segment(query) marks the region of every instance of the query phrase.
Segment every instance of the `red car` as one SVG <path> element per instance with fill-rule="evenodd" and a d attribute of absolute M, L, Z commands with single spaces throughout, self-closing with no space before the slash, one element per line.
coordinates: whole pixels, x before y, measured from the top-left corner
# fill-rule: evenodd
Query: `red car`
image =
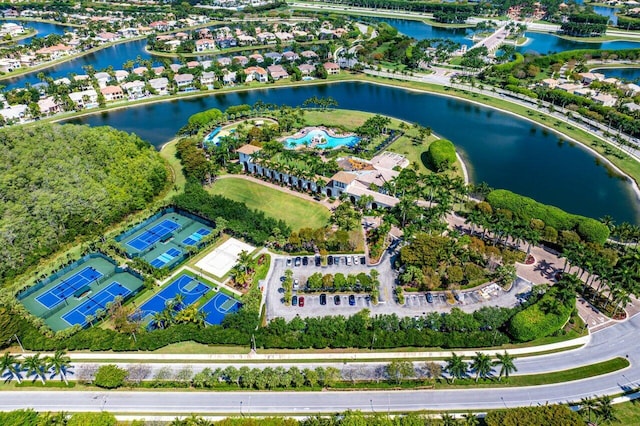
<path fill-rule="evenodd" d="M 304 307 L 304 297 L 300 296 L 298 302 L 298 306 L 300 307 Z"/>

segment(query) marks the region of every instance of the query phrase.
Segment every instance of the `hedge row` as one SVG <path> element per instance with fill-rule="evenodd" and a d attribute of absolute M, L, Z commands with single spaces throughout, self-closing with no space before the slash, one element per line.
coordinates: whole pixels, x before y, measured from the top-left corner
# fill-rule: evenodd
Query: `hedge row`
<path fill-rule="evenodd" d="M 571 230 L 577 232 L 582 239 L 587 242 L 595 242 L 604 244 L 609 236 L 610 232 L 607 226 L 594 219 L 568 213 L 556 207 L 540 203 L 532 199 L 506 190 L 501 189 L 492 191 L 487 195 L 486 200 L 493 209 L 505 209 L 509 210 L 518 218 L 527 222 L 533 219 L 537 219 L 541 220 L 548 226 L 550 226 L 560 231 L 565 230 Z"/>

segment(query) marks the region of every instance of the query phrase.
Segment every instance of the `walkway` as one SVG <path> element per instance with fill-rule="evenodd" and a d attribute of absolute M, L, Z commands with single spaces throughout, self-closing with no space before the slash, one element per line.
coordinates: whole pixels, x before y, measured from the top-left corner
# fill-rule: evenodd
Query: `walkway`
<path fill-rule="evenodd" d="M 486 47 L 490 54 L 494 52 L 504 43 L 506 38 L 509 34 L 509 31 L 506 27 L 506 22 L 494 32 L 485 38 L 474 44 L 469 50 L 482 47 Z"/>

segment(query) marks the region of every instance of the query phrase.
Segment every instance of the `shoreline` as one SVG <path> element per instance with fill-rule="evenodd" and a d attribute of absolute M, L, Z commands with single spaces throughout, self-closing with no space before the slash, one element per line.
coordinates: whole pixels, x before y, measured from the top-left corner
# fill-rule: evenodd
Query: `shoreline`
<path fill-rule="evenodd" d="M 640 202 L 640 188 L 637 183 L 632 177 L 617 166 L 610 160 L 603 155 L 584 143 L 561 132 L 546 124 L 540 123 L 530 118 L 505 109 L 490 105 L 474 100 L 446 93 L 441 93 L 430 91 L 425 88 L 420 89 L 411 87 L 400 86 L 378 81 L 369 77 L 362 80 L 356 79 L 352 79 L 325 81 L 314 80 L 301 85 L 316 85 L 333 84 L 347 82 L 351 82 L 373 84 L 420 93 L 425 93 L 459 100 L 500 111 L 516 117 L 521 118 L 529 122 L 542 127 L 555 134 L 560 136 L 569 142 L 572 142 L 586 150 L 595 158 L 600 159 L 604 164 L 612 169 L 622 176 L 629 183 L 637 201 Z M 233 89 L 223 92 L 209 92 L 189 94 L 184 96 L 175 96 L 158 99 L 152 99 L 147 102 L 143 102 L 133 105 L 123 105 L 113 108 L 101 109 L 84 113 L 76 116 L 51 120 L 53 122 L 58 122 L 106 112 L 110 112 L 133 107 L 179 99 L 186 99 L 232 92 L 242 92 L 254 90 L 267 90 L 280 88 L 301 86 L 298 81 L 293 83 L 274 87 L 252 87 L 237 89 Z M 605 142 L 609 145 L 613 146 L 599 136 L 589 131 L 583 130 L 591 136 Z M 546 116 L 555 118 L 545 112 L 540 112 Z M 563 119 L 562 119 L 563 123 L 570 124 Z M 398 119 L 396 116 L 390 116 L 393 118 Z M 532 111 L 538 112 L 539 111 L 528 109 Z M 167 144 L 165 142 L 161 147 Z"/>

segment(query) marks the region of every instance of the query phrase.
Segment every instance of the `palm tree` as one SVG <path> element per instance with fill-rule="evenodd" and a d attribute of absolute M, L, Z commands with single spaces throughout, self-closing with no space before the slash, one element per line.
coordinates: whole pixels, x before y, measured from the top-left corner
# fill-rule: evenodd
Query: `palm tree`
<path fill-rule="evenodd" d="M 477 351 L 475 356 L 472 362 L 471 367 L 476 373 L 476 378 L 475 380 L 477 383 L 480 377 L 485 378 L 491 374 L 493 365 L 490 356 Z"/>
<path fill-rule="evenodd" d="M 446 365 L 445 369 L 449 374 L 451 378 L 451 383 L 453 383 L 456 378 L 462 378 L 466 375 L 468 368 L 467 363 L 463 361 L 462 357 L 452 353 L 451 357 L 446 359 Z"/>
<path fill-rule="evenodd" d="M 614 412 L 612 404 L 612 397 L 606 395 L 599 398 L 595 401 L 596 406 L 594 411 L 597 417 L 603 422 L 609 423 L 618 420 Z"/>
<path fill-rule="evenodd" d="M 57 350 L 54 355 L 46 358 L 47 366 L 47 370 L 50 370 L 52 374 L 52 377 L 59 375 L 66 385 L 68 385 L 67 374 L 71 369 L 71 359 L 67 356 L 65 351 L 61 350 Z"/>
<path fill-rule="evenodd" d="M 0 360 L 0 376 L 8 376 L 8 380 L 15 378 L 19 384 L 21 382 L 21 378 L 20 374 L 22 370 L 20 362 L 16 356 L 6 352 Z"/>
<path fill-rule="evenodd" d="M 597 406 L 596 401 L 592 398 L 582 398 L 580 401 L 580 409 L 579 411 L 584 415 L 583 411 L 586 410 L 587 412 L 587 421 L 591 423 L 591 415 L 593 411 L 594 413 Z"/>
<path fill-rule="evenodd" d="M 493 365 L 500 365 L 499 378 L 499 382 L 503 376 L 508 379 L 511 372 L 518 372 L 517 368 L 514 363 L 515 357 L 513 357 L 505 351 L 504 354 L 496 354 L 497 360 Z"/>
<path fill-rule="evenodd" d="M 45 359 L 40 357 L 40 353 L 37 353 L 31 356 L 25 357 L 23 364 L 26 370 L 26 375 L 29 376 L 33 375 L 35 378 L 39 378 L 43 386 L 45 383 L 47 368 L 47 364 Z"/>

